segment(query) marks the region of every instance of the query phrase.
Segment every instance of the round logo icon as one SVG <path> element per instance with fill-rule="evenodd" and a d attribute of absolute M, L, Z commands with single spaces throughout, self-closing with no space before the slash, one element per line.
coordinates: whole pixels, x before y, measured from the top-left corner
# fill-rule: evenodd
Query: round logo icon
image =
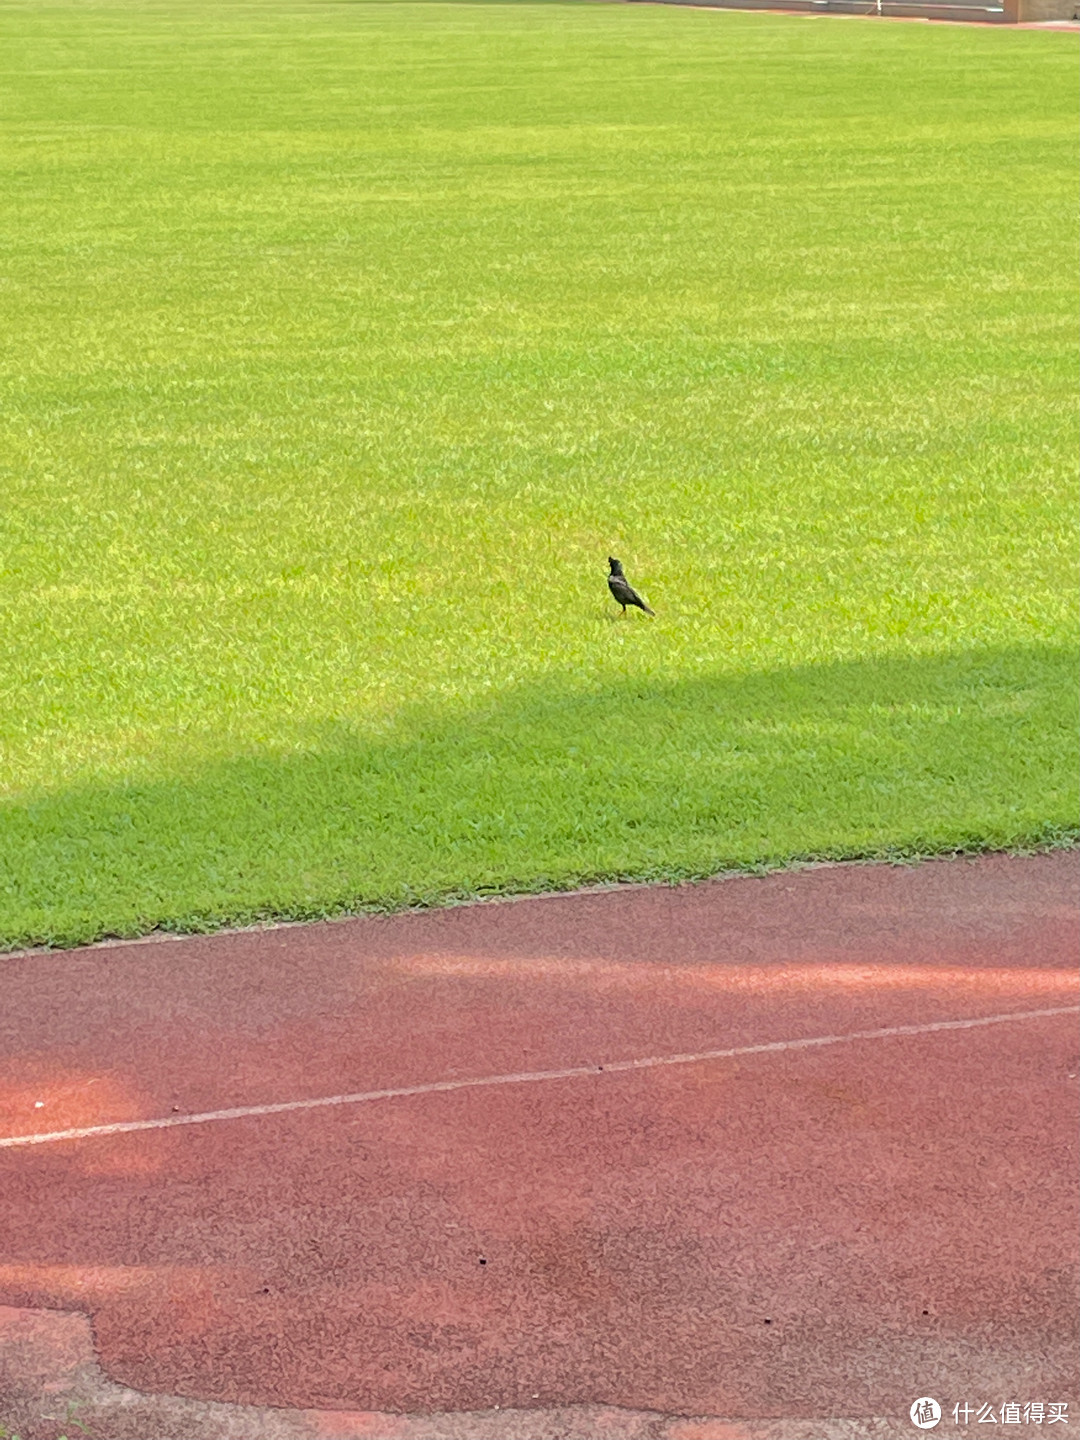
<path fill-rule="evenodd" d="M 912 1424 L 921 1429 L 928 1430 L 937 1426 L 941 1418 L 941 1408 L 937 1401 L 931 1397 L 921 1397 L 912 1403 L 909 1413 Z"/>

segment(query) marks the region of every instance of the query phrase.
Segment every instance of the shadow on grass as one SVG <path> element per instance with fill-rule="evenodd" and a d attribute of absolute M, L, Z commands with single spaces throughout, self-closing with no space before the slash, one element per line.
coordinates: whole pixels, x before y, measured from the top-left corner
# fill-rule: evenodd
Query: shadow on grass
<path fill-rule="evenodd" d="M 808 858 L 883 857 L 1050 844 L 1076 837 L 1075 656 L 1065 647 L 1017 646 L 910 658 L 882 658 L 661 683 L 655 680 L 590 687 L 554 678 L 523 687 L 471 712 L 409 714 L 380 737 L 328 722 L 305 755 L 245 754 L 181 778 L 71 790 L 0 810 L 0 934 L 5 944 L 72 944 L 100 937 L 397 907 L 483 894 L 563 888 L 602 879 L 687 878 Z"/>

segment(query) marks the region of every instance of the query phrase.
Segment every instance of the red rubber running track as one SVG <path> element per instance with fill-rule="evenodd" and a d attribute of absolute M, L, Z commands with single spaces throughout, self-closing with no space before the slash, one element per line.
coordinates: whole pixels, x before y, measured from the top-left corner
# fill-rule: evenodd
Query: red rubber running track
<path fill-rule="evenodd" d="M 0 961 L 0 1305 L 8 1306 L 9 1394 L 20 1396 L 15 1337 L 28 1309 L 84 1312 L 106 1379 L 137 1391 L 231 1404 L 370 1412 L 527 1412 L 542 1417 L 569 1405 L 674 1417 L 901 1417 L 920 1394 L 953 1402 L 1074 1401 L 1075 1326 L 1078 853 L 940 861 L 911 867 L 837 866 L 674 888 L 628 888 L 400 916 L 15 956 Z M 107 1417 L 97 1435 L 132 1433 Z"/>

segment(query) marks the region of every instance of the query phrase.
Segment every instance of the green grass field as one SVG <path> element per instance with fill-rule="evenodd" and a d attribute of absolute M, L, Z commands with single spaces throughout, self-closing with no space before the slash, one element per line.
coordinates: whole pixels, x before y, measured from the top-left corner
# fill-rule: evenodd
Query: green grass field
<path fill-rule="evenodd" d="M 51 943 L 628 877 L 689 876 L 814 856 L 871 856 L 1058 843 L 1076 834 L 1076 37 L 1064 34 L 595 4 L 131 2 L 7 4 L 0 12 L 0 337 L 2 377 L 0 940 Z M 618 618 L 603 579 L 613 552 L 659 613 Z"/>

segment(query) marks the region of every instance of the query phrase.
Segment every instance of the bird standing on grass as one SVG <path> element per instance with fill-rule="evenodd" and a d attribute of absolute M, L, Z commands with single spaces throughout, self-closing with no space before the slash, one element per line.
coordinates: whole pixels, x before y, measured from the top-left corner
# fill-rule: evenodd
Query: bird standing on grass
<path fill-rule="evenodd" d="M 622 607 L 622 614 L 625 615 L 627 606 L 636 606 L 649 615 L 656 614 L 630 585 L 624 574 L 622 564 L 618 559 L 608 556 L 610 571 L 608 579 L 608 587 L 613 597 Z"/>

